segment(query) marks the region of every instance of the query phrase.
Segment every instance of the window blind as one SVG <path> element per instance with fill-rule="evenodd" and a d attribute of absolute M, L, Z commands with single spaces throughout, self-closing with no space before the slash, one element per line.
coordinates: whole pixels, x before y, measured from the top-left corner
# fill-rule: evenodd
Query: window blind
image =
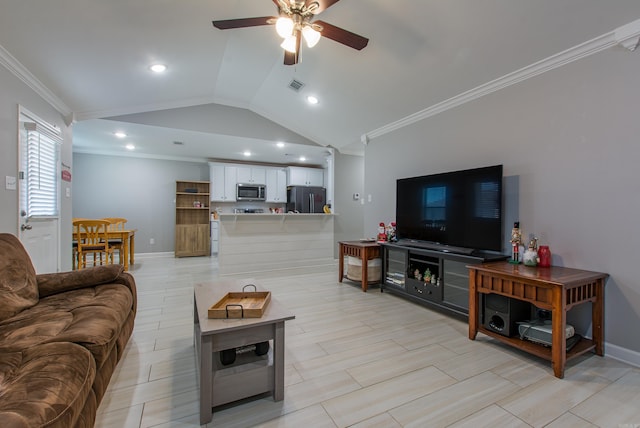
<path fill-rule="evenodd" d="M 59 165 L 59 146 L 61 142 L 60 134 L 55 132 L 55 128 L 34 122 L 24 122 L 24 128 L 26 132 L 26 159 L 25 170 L 23 171 L 26 188 L 26 203 L 27 217 L 57 217 L 59 213 L 58 177 Z"/>

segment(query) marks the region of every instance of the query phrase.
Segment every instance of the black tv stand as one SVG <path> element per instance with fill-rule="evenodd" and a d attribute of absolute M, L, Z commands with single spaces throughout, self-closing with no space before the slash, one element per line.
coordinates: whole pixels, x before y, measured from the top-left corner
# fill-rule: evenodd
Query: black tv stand
<path fill-rule="evenodd" d="M 397 242 L 382 243 L 382 275 L 381 292 L 388 290 L 410 300 L 463 319 L 467 319 L 469 307 L 469 272 L 467 266 L 490 261 L 505 260 L 508 256 L 492 252 L 448 246 L 430 242 L 409 240 L 401 240 Z M 424 279 L 426 273 L 429 279 Z"/>

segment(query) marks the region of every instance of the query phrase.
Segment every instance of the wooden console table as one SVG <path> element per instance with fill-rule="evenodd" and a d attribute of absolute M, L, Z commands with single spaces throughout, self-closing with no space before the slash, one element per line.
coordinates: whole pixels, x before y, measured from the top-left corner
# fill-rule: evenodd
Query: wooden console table
<path fill-rule="evenodd" d="M 349 256 L 358 258 L 362 260 L 362 266 L 361 287 L 364 292 L 366 292 L 368 288 L 368 261 L 373 259 L 380 258 L 380 246 L 377 242 L 365 241 L 341 241 L 339 244 L 339 282 L 343 282 L 344 272 L 344 257 Z"/>
<path fill-rule="evenodd" d="M 600 356 L 604 356 L 604 286 L 609 274 L 559 267 L 540 268 L 509 264 L 508 262 L 495 262 L 468 266 L 470 272 L 469 283 L 469 338 L 474 341 L 478 331 L 512 346 L 551 361 L 554 375 L 563 379 L 565 366 L 567 360 L 593 350 Z M 540 345 L 515 337 L 502 336 L 479 325 L 479 293 L 493 293 L 528 302 L 542 309 L 550 310 L 552 314 L 552 344 L 551 348 Z M 568 353 L 566 349 L 565 327 L 567 311 L 573 307 L 587 302 L 592 302 L 592 332 L 593 340 L 582 338 Z"/>

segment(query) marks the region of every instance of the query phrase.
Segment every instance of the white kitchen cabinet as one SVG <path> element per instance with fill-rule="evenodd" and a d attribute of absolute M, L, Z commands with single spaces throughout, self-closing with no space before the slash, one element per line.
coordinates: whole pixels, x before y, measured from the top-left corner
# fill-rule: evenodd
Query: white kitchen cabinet
<path fill-rule="evenodd" d="M 210 179 L 212 187 L 211 194 L 211 200 L 218 202 L 232 202 L 236 201 L 237 167 L 210 163 Z"/>
<path fill-rule="evenodd" d="M 316 168 L 292 167 L 287 167 L 287 185 L 291 186 L 291 185 L 314 186 L 324 187 L 324 170 Z"/>
<path fill-rule="evenodd" d="M 287 183 L 287 178 L 285 170 L 280 168 L 271 168 L 266 171 L 266 202 L 279 203 L 286 203 L 287 195 L 286 191 Z"/>
<path fill-rule="evenodd" d="M 236 179 L 237 177 L 237 183 L 254 184 L 259 184 L 266 185 L 266 168 L 256 167 L 249 167 L 239 166 L 237 169 Z"/>

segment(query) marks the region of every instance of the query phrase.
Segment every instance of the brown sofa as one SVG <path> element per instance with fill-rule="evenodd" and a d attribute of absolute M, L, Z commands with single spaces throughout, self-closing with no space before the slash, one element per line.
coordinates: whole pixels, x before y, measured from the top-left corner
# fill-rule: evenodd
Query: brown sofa
<path fill-rule="evenodd" d="M 135 279 L 119 265 L 101 266 L 78 271 L 37 275 L 28 255 L 18 239 L 12 234 L 0 234 L 0 427 L 90 427 L 94 425 L 97 409 L 116 366 L 132 333 L 137 306 Z"/>

